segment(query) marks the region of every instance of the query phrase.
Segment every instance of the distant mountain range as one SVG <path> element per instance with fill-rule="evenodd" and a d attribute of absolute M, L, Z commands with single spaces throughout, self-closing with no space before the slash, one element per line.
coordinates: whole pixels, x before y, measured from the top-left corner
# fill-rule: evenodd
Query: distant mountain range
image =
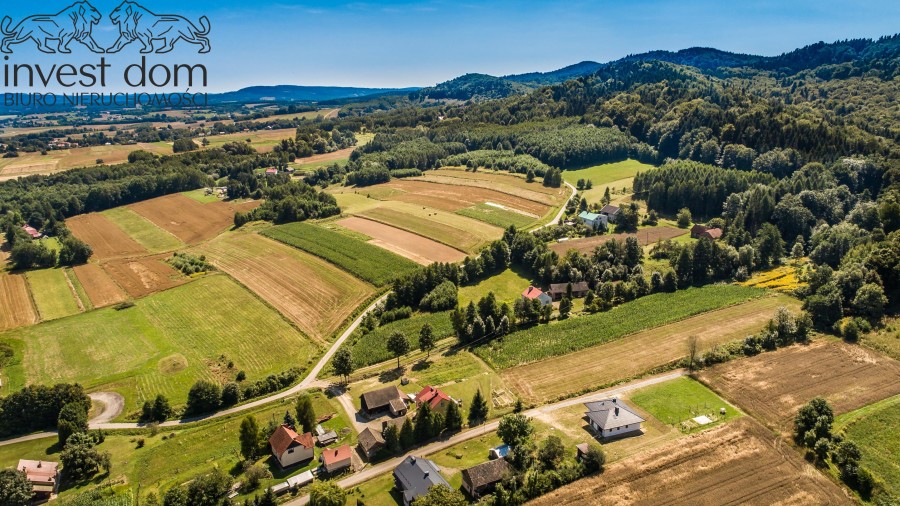
<path fill-rule="evenodd" d="M 288 102 L 294 101 L 301 102 L 317 102 L 329 100 L 366 97 L 373 95 L 395 94 L 408 93 L 418 90 L 418 88 L 362 88 L 349 87 L 316 86 L 275 85 L 277 86 L 253 86 L 234 91 L 217 94 L 210 94 L 208 98 L 210 104 L 230 102 L 246 103 L 259 101 Z"/>

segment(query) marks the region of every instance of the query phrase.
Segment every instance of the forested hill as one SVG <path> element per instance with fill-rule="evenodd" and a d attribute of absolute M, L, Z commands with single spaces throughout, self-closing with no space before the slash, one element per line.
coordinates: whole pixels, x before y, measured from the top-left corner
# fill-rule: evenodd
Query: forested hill
<path fill-rule="evenodd" d="M 876 39 L 853 39 L 829 43 L 819 42 L 773 57 L 728 52 L 712 48 L 693 47 L 674 52 L 661 50 L 632 55 L 607 63 L 586 61 L 551 72 L 538 72 L 498 77 L 482 74 L 470 74 L 409 94 L 412 100 L 432 99 L 475 100 L 496 99 L 529 92 L 541 86 L 553 85 L 599 73 L 606 75 L 615 74 L 619 68 L 629 69 L 629 63 L 658 61 L 683 66 L 692 67 L 702 74 L 719 77 L 761 75 L 780 78 L 788 77 L 807 70 L 818 69 L 817 77 L 824 79 L 841 78 L 868 72 L 889 80 L 897 76 L 897 66 L 891 63 L 900 56 L 900 34 Z"/>

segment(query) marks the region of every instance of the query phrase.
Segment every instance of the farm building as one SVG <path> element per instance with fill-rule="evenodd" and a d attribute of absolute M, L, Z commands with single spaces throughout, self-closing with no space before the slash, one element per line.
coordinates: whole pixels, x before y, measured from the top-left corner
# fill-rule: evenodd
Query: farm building
<path fill-rule="evenodd" d="M 578 215 L 578 219 L 585 225 L 593 229 L 606 228 L 608 220 L 606 216 L 600 214 L 583 211 Z"/>
<path fill-rule="evenodd" d="M 641 433 L 641 425 L 645 420 L 636 413 L 622 401 L 614 398 L 585 403 L 587 410 L 586 416 L 592 429 L 602 438 L 616 437 L 626 435 L 637 435 Z"/>
<path fill-rule="evenodd" d="M 314 458 L 314 451 L 315 444 L 314 439 L 311 433 L 299 434 L 286 425 L 280 425 L 269 438 L 269 443 L 273 454 L 283 469 L 297 463 L 309 461 Z"/>
<path fill-rule="evenodd" d="M 22 226 L 22 229 L 27 233 L 34 239 L 39 239 L 44 236 L 36 229 L 27 224 Z"/>
<path fill-rule="evenodd" d="M 315 427 L 315 432 L 316 442 L 321 446 L 327 446 L 337 441 L 338 437 L 334 430 L 328 430 L 324 429 L 320 424 Z"/>
<path fill-rule="evenodd" d="M 496 459 L 480 464 L 462 471 L 462 487 L 472 498 L 477 499 L 486 493 L 491 493 L 496 486 L 500 482 L 511 474 L 511 468 L 505 459 Z"/>
<path fill-rule="evenodd" d="M 404 396 L 396 386 L 390 386 L 365 393 L 361 395 L 361 410 L 369 416 L 377 416 L 386 413 L 396 417 L 405 416 L 407 412 L 407 406 L 404 400 Z"/>
<path fill-rule="evenodd" d="M 540 301 L 542 306 L 552 303 L 552 299 L 550 296 L 534 286 L 530 286 L 522 293 L 522 297 L 527 300 L 532 300 L 536 299 Z"/>
<path fill-rule="evenodd" d="M 690 233 L 691 237 L 699 239 L 704 237 L 712 240 L 716 240 L 721 238 L 723 231 L 719 228 L 710 228 L 706 226 L 697 224 L 693 226 Z"/>
<path fill-rule="evenodd" d="M 58 463 L 53 462 L 37 461 L 23 459 L 18 461 L 17 469 L 25 473 L 28 481 L 31 484 L 35 499 L 49 499 L 57 490 L 59 478 Z"/>
<path fill-rule="evenodd" d="M 579 298 L 584 297 L 589 289 L 588 284 L 582 281 L 583 282 L 571 283 L 555 283 L 550 285 L 549 294 L 554 301 L 557 301 L 563 298 L 568 292 L 568 286 L 571 285 L 572 295 L 573 298 Z"/>
<path fill-rule="evenodd" d="M 278 174 L 278 170 L 274 168 L 268 168 L 270 169 L 266 169 L 265 174 L 268 175 L 276 175 Z"/>
<path fill-rule="evenodd" d="M 351 467 L 351 460 L 352 450 L 349 445 L 343 445 L 336 448 L 330 448 L 323 450 L 321 458 L 324 467 L 327 473 L 332 474 L 347 469 Z"/>
<path fill-rule="evenodd" d="M 431 386 L 426 386 L 423 390 L 418 393 L 415 398 L 416 406 L 419 407 L 424 403 L 428 403 L 432 411 L 441 413 L 442 415 L 445 414 L 449 403 L 454 402 L 451 397 L 450 397 L 442 391 Z"/>
<path fill-rule="evenodd" d="M 385 441 L 381 433 L 370 428 L 367 428 L 358 434 L 358 446 L 361 451 L 369 460 L 381 450 L 385 445 Z"/>
<path fill-rule="evenodd" d="M 607 204 L 601 209 L 599 214 L 605 216 L 609 223 L 616 223 L 617 219 L 621 212 L 619 207 Z"/>
<path fill-rule="evenodd" d="M 575 446 L 576 450 L 576 461 L 581 462 L 587 454 L 590 448 L 589 443 L 582 443 Z"/>
<path fill-rule="evenodd" d="M 408 506 L 417 498 L 428 493 L 429 489 L 434 486 L 450 486 L 446 480 L 439 474 L 439 470 L 433 461 L 420 457 L 409 456 L 394 470 L 393 475 L 397 489 L 402 494 L 404 506 Z"/>

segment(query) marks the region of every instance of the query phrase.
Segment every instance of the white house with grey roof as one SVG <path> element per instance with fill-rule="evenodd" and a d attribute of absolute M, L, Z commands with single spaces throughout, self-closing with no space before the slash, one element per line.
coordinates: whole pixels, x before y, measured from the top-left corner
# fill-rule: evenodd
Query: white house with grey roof
<path fill-rule="evenodd" d="M 586 416 L 591 427 L 600 437 L 605 438 L 619 437 L 625 435 L 637 435 L 641 433 L 641 425 L 645 420 L 636 414 L 634 410 L 622 401 L 615 398 L 611 398 L 585 403 L 587 410 Z"/>

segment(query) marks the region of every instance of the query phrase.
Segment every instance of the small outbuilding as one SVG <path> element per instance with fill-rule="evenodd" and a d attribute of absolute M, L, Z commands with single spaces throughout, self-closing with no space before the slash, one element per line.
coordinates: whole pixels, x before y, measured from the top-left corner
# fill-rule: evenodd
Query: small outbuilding
<path fill-rule="evenodd" d="M 553 300 L 556 301 L 561 300 L 568 292 L 568 286 L 572 285 L 572 298 L 581 298 L 585 296 L 589 289 L 587 282 L 582 281 L 575 283 L 557 283 L 551 284 L 549 292 Z"/>
<path fill-rule="evenodd" d="M 692 227 L 690 233 L 691 237 L 696 239 L 703 238 L 707 238 L 712 240 L 716 240 L 722 237 L 723 231 L 719 228 L 711 228 L 704 225 L 697 224 Z"/>
<path fill-rule="evenodd" d="M 369 416 L 376 416 L 387 413 L 393 416 L 405 416 L 407 412 L 407 406 L 404 400 L 404 394 L 394 385 L 361 394 L 361 408 L 363 412 Z"/>
<path fill-rule="evenodd" d="M 621 209 L 616 206 L 607 204 L 601 209 L 599 214 L 605 216 L 609 223 L 616 223 L 617 220 L 621 213 Z"/>
<path fill-rule="evenodd" d="M 511 468 L 505 459 L 496 459 L 480 464 L 462 471 L 462 488 L 474 499 L 478 499 L 484 494 L 493 492 L 495 486 L 511 474 Z"/>

